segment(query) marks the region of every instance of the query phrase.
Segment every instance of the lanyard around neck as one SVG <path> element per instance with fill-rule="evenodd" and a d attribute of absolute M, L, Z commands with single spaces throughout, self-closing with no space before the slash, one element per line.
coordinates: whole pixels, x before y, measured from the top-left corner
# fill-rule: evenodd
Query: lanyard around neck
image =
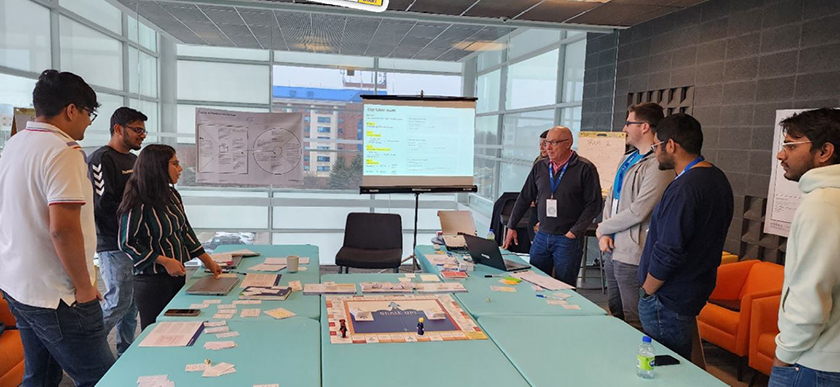
<path fill-rule="evenodd" d="M 568 166 L 570 160 L 567 161 L 562 168 L 559 175 L 555 182 L 554 175 L 554 171 L 551 165 L 549 163 L 548 168 L 549 173 L 551 188 L 551 198 L 554 199 L 554 192 L 559 188 L 560 182 L 564 175 Z"/>
<path fill-rule="evenodd" d="M 675 180 L 682 176 L 685 172 L 689 170 L 697 164 L 704 161 L 705 160 L 703 156 L 699 156 L 696 158 L 685 167 L 682 172 L 680 172 L 675 179 Z"/>

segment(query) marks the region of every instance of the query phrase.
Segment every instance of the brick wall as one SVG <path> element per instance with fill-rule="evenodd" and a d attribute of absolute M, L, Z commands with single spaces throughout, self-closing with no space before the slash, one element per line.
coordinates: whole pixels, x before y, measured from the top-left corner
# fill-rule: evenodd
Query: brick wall
<path fill-rule="evenodd" d="M 654 89 L 695 85 L 694 116 L 704 125 L 704 156 L 726 172 L 734 190 L 736 207 L 726 246 L 727 250 L 738 251 L 742 221 L 744 195 L 766 197 L 773 159 L 772 146 L 775 110 L 793 108 L 840 107 L 840 0 L 712 0 L 705 3 L 611 34 L 589 34 L 587 52 L 582 118 L 582 130 L 622 130 L 628 93 Z M 605 77 L 610 67 L 615 69 L 615 79 Z M 614 81 L 614 94 L 605 92 Z M 604 106 L 607 97 L 612 99 L 610 109 Z"/>

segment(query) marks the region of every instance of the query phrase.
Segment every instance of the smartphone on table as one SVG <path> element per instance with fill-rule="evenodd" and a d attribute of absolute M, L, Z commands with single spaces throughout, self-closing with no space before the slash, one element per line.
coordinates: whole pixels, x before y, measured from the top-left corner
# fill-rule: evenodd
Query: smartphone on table
<path fill-rule="evenodd" d="M 200 314 L 200 310 L 196 309 L 168 309 L 164 314 L 165 316 L 180 317 L 197 316 Z"/>

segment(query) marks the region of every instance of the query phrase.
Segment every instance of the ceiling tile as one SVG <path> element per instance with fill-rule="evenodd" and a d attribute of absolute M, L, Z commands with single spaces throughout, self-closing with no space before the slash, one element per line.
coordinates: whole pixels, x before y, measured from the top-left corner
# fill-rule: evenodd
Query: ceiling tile
<path fill-rule="evenodd" d="M 196 6 L 188 4 L 180 4 L 160 3 L 160 5 L 174 17 L 184 22 L 208 22 L 210 21 Z"/>
<path fill-rule="evenodd" d="M 658 10 L 663 7 L 646 5 L 622 4 L 605 3 L 581 15 L 566 21 L 570 23 L 588 24 L 624 26 L 633 20 L 638 18 L 644 15 Z M 672 7 L 671 10 L 676 10 Z"/>
<path fill-rule="evenodd" d="M 468 11 L 464 16 L 472 16 L 496 18 L 504 17 L 508 18 L 512 18 L 540 2 L 540 0 L 518 0 L 514 1 L 506 0 L 482 0 L 475 6 Z"/>
<path fill-rule="evenodd" d="M 585 2 L 572 2 L 557 0 L 548 0 L 520 16 L 517 20 L 526 20 L 537 21 L 556 22 L 558 23 L 566 21 L 585 12 L 595 9 L 602 5 L 601 3 Z"/>
<path fill-rule="evenodd" d="M 469 8 L 476 0 L 449 0 L 441 1 L 417 0 L 410 9 L 411 12 L 418 12 L 438 14 L 449 15 L 459 15 Z M 527 0 L 531 2 L 535 0 Z M 515 2 L 521 1 L 520 0 L 516 0 Z"/>
<path fill-rule="evenodd" d="M 273 12 L 269 11 L 256 11 L 248 9 L 246 10 L 238 10 L 240 15 L 245 21 L 248 25 L 271 26 L 276 26 L 277 24 Z"/>

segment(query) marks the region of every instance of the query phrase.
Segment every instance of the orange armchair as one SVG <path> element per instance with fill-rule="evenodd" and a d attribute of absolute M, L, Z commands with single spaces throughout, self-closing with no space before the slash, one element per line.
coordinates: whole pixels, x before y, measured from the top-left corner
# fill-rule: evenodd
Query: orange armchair
<path fill-rule="evenodd" d="M 784 277 L 783 266 L 771 263 L 754 260 L 748 260 L 719 266 L 716 287 L 710 297 L 709 301 L 698 317 L 698 326 L 701 338 L 739 356 L 738 380 L 742 380 L 743 369 L 749 347 L 749 332 L 753 300 L 780 294 Z"/>
<path fill-rule="evenodd" d="M 7 327 L 0 336 L 0 386 L 16 386 L 22 383 L 24 372 L 24 351 L 19 331 L 13 329 L 15 326 L 15 320 L 4 298 L 0 295 L 0 321 Z"/>
<path fill-rule="evenodd" d="M 771 372 L 776 349 L 775 338 L 779 332 L 778 325 L 778 320 L 779 308 L 781 296 L 776 296 L 757 299 L 753 301 L 752 314 L 750 326 L 749 361 L 749 366 L 754 369 L 764 374 L 769 376 Z"/>

